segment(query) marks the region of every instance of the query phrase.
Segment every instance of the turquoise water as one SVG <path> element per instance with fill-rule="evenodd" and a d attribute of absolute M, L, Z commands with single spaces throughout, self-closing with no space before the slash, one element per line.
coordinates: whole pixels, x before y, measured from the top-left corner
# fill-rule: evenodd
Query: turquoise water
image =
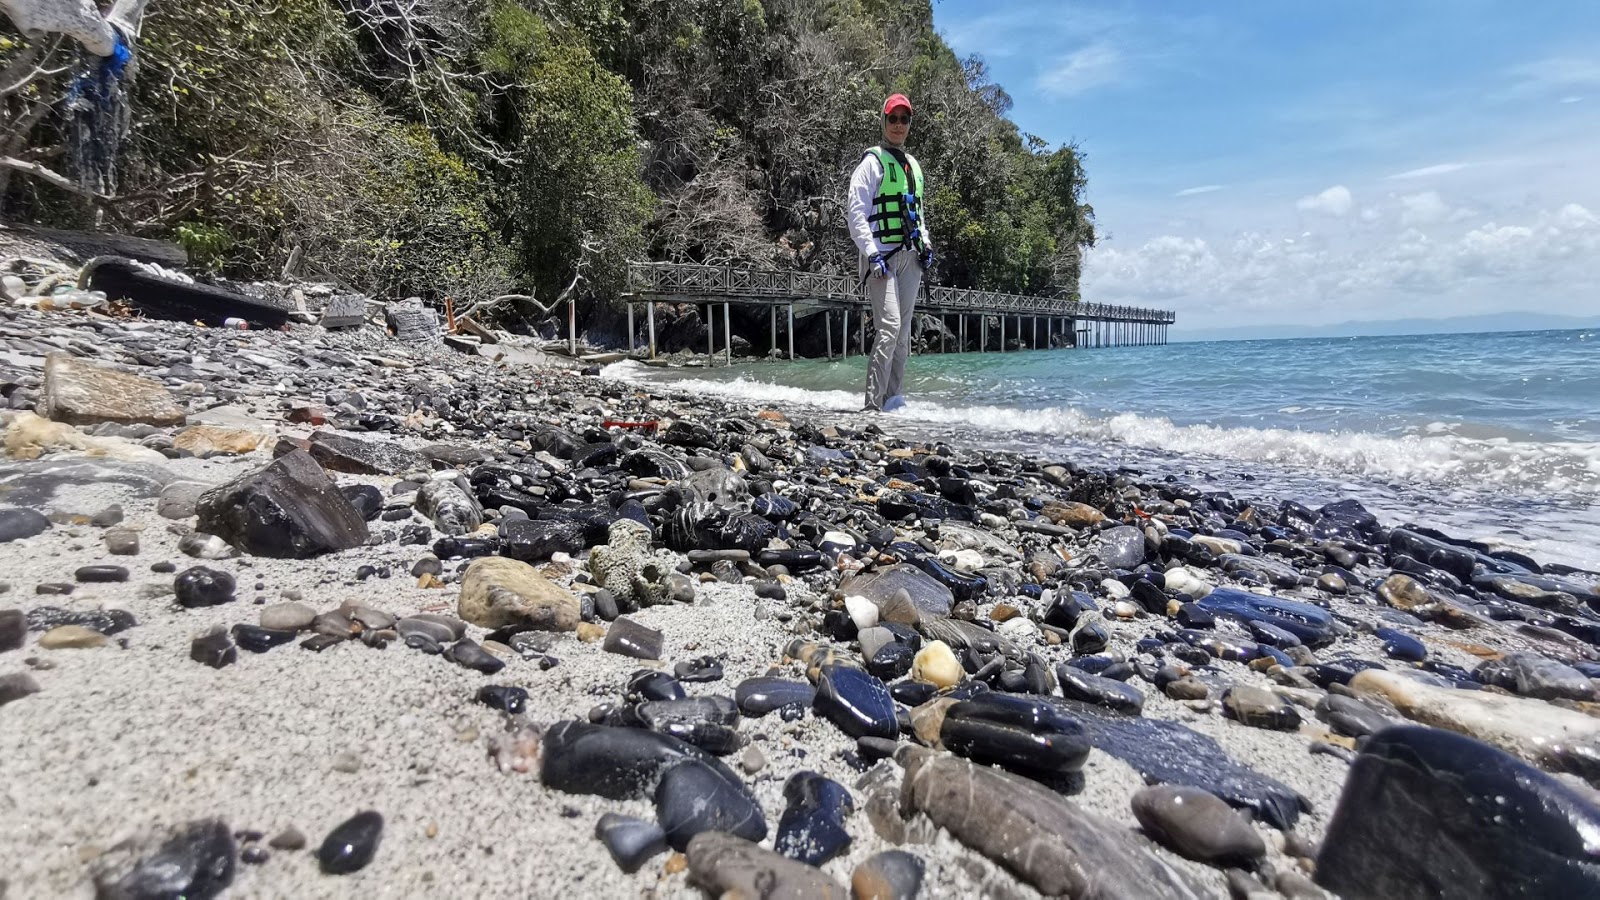
<path fill-rule="evenodd" d="M 916 356 L 906 367 L 907 408 L 878 420 L 898 433 L 968 445 L 1002 447 L 1093 464 L 1129 465 L 1157 474 L 1209 477 L 1240 494 L 1320 499 L 1354 495 L 1396 520 L 1413 519 L 1534 551 L 1573 565 L 1600 567 L 1600 330 L 1195 343 L 1150 347 Z M 864 359 L 743 364 L 713 369 L 658 369 L 627 362 L 607 369 L 609 376 L 672 386 L 773 406 L 859 415 Z"/>

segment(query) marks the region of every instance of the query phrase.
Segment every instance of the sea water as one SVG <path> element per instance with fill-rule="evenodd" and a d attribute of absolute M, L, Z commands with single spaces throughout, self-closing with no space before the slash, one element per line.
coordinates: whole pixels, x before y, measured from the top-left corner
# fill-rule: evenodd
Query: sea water
<path fill-rule="evenodd" d="M 879 423 L 886 431 L 914 439 L 1014 450 L 1048 459 L 1136 469 L 1148 477 L 1174 476 L 1243 498 L 1296 499 L 1313 505 L 1354 496 L 1391 524 L 1414 522 L 1572 566 L 1600 570 L 1600 330 L 1180 343 L 1163 346 L 913 356 L 906 367 L 906 407 L 891 414 L 861 413 L 865 359 L 746 363 L 714 368 L 655 368 L 628 361 L 607 368 L 607 376 L 819 415 L 838 414 L 842 424 Z"/>

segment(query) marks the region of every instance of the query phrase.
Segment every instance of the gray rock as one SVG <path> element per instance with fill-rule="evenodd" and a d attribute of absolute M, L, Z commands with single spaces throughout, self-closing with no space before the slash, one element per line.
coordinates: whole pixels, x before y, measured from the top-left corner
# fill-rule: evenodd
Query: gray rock
<path fill-rule="evenodd" d="M 431 519 L 438 530 L 450 536 L 464 535 L 477 529 L 483 522 L 483 510 L 476 500 L 453 479 L 435 479 L 422 486 L 416 497 L 416 508 Z"/>
<path fill-rule="evenodd" d="M 1111 568 L 1120 569 L 1133 569 L 1145 560 L 1145 539 L 1143 533 L 1137 528 L 1127 525 L 1110 528 L 1101 534 L 1099 554 L 1103 564 Z"/>
<path fill-rule="evenodd" d="M 40 691 L 41 689 L 35 680 L 26 673 L 15 673 L 7 675 L 0 676 L 0 707 Z"/>
<path fill-rule="evenodd" d="M 1575 669 L 1531 652 L 1513 652 L 1495 660 L 1488 660 L 1479 665 L 1475 673 L 1479 680 L 1523 696 L 1546 699 L 1594 700 L 1596 694 L 1594 686 L 1590 679 Z"/>
<path fill-rule="evenodd" d="M 409 472 L 428 469 L 427 460 L 420 453 L 390 442 L 358 439 L 333 431 L 319 430 L 310 434 L 310 454 L 325 470 L 350 474 L 399 476 Z"/>
<path fill-rule="evenodd" d="M 1004 867 L 1044 894 L 1107 900 L 1196 900 L 1209 894 L 1144 846 L 1121 825 L 1084 811 L 1063 796 L 1035 782 L 917 746 L 903 745 L 895 757 L 905 768 L 902 796 L 908 812 L 920 811 L 965 844 Z"/>
<path fill-rule="evenodd" d="M 28 625 L 25 614 L 21 610 L 15 609 L 0 610 L 0 653 L 20 648 L 24 645 Z"/>
<path fill-rule="evenodd" d="M 651 858 L 665 851 L 668 847 L 666 834 L 659 825 L 634 817 L 607 811 L 596 824 L 596 837 L 600 839 L 620 869 L 629 874 L 637 871 Z"/>
<path fill-rule="evenodd" d="M 1135 816 L 1145 831 L 1163 845 L 1188 858 L 1210 863 L 1249 863 L 1264 856 L 1267 848 L 1261 837 L 1233 808 L 1216 796 L 1200 789 L 1176 785 L 1157 785 L 1140 790 L 1132 799 L 1131 804 Z"/>
<path fill-rule="evenodd" d="M 726 833 L 713 831 L 699 834 L 688 843 L 687 852 L 691 880 L 706 889 L 714 896 L 754 898 L 765 900 L 845 900 L 849 895 L 844 887 L 817 868 L 789 859 L 751 842 Z"/>
<path fill-rule="evenodd" d="M 166 519 L 182 519 L 195 516 L 200 498 L 216 486 L 209 483 L 190 481 L 174 481 L 161 490 L 157 505 L 157 513 Z"/>
<path fill-rule="evenodd" d="M 175 897 L 209 900 L 222 894 L 232 882 L 236 866 L 237 847 L 226 824 L 218 820 L 205 820 L 192 823 L 181 828 L 149 855 L 128 865 L 117 866 L 109 860 L 101 860 L 106 869 L 97 877 L 98 897 L 134 900 Z"/>
<path fill-rule="evenodd" d="M 14 508 L 2 508 L 0 512 L 0 544 L 6 543 L 35 536 L 50 528 L 51 524 L 46 516 L 32 509 Z"/>
<path fill-rule="evenodd" d="M 140 551 L 140 541 L 138 532 L 128 529 L 116 528 L 107 531 L 103 537 L 108 553 L 115 555 L 137 555 Z"/>
<path fill-rule="evenodd" d="M 899 564 L 868 573 L 850 576 L 841 582 L 839 589 L 845 595 L 862 596 L 877 605 L 881 612 L 889 605 L 898 591 L 906 591 L 917 613 L 929 616 L 948 617 L 955 601 L 951 590 L 921 570 L 909 564 Z M 905 622 L 905 617 L 890 618 L 885 614 L 884 621 Z"/>
<path fill-rule="evenodd" d="M 457 637 L 452 628 L 439 623 L 408 617 L 399 620 L 394 627 L 403 639 L 409 639 L 414 635 L 424 636 L 438 646 L 454 641 Z"/>
<path fill-rule="evenodd" d="M 78 359 L 64 353 L 49 353 L 46 358 L 44 391 L 40 411 L 46 418 L 75 425 L 90 425 L 103 422 L 130 423 L 138 422 L 166 426 L 182 424 L 187 414 L 160 382 Z"/>
<path fill-rule="evenodd" d="M 902 850 L 889 850 L 878 853 L 864 861 L 857 867 L 852 877 L 851 887 L 853 896 L 862 900 L 913 900 L 918 896 L 925 872 L 926 864 L 921 858 Z"/>
<path fill-rule="evenodd" d="M 190 557 L 208 560 L 228 559 L 237 555 L 237 551 L 226 541 L 216 535 L 197 532 L 183 536 L 179 542 L 179 550 Z"/>
<path fill-rule="evenodd" d="M 350 549 L 365 544 L 370 536 L 364 519 L 310 455 L 297 449 L 261 469 L 205 493 L 198 504 L 199 530 L 218 535 L 234 546 L 255 555 L 279 558 L 305 558 L 336 550 Z"/>
<path fill-rule="evenodd" d="M 640 624 L 625 616 L 617 619 L 607 631 L 603 645 L 604 650 L 622 655 L 645 660 L 657 660 L 661 658 L 663 647 L 663 633 Z"/>
<path fill-rule="evenodd" d="M 1290 703 L 1273 692 L 1243 684 L 1234 684 L 1223 697 L 1223 706 L 1228 715 L 1245 725 L 1274 730 L 1296 730 L 1302 721 L 1300 715 Z"/>
<path fill-rule="evenodd" d="M 260 616 L 260 625 L 264 628 L 278 630 L 299 631 L 309 628 L 316 617 L 316 611 L 304 603 L 294 602 L 284 602 L 270 605 L 262 609 Z"/>

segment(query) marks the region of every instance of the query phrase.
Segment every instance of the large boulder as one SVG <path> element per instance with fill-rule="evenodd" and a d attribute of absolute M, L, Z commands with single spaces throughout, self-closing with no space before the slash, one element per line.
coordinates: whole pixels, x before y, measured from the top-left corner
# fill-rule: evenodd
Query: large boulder
<path fill-rule="evenodd" d="M 370 537 L 365 520 L 311 456 L 297 449 L 261 469 L 206 492 L 199 499 L 197 531 L 217 535 L 246 553 L 275 558 L 305 558 L 364 545 Z"/>
<path fill-rule="evenodd" d="M 126 424 L 137 423 L 165 426 L 182 424 L 187 414 L 162 384 L 151 379 L 81 360 L 64 353 L 49 353 L 46 359 L 44 389 L 39 411 L 45 418 L 75 425 L 89 425 L 109 422 Z"/>

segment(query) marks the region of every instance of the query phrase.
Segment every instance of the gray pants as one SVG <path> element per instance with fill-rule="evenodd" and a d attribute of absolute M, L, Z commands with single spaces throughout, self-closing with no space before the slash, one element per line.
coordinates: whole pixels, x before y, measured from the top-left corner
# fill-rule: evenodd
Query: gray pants
<path fill-rule="evenodd" d="M 923 273 L 914 253 L 909 250 L 901 250 L 888 259 L 889 278 L 867 277 L 866 283 L 877 335 L 870 354 L 865 392 L 865 406 L 880 410 L 888 398 L 900 394 L 904 369 L 909 353 L 913 327 L 913 315 Z M 861 260 L 861 271 L 866 272 L 867 261 L 864 256 Z"/>

